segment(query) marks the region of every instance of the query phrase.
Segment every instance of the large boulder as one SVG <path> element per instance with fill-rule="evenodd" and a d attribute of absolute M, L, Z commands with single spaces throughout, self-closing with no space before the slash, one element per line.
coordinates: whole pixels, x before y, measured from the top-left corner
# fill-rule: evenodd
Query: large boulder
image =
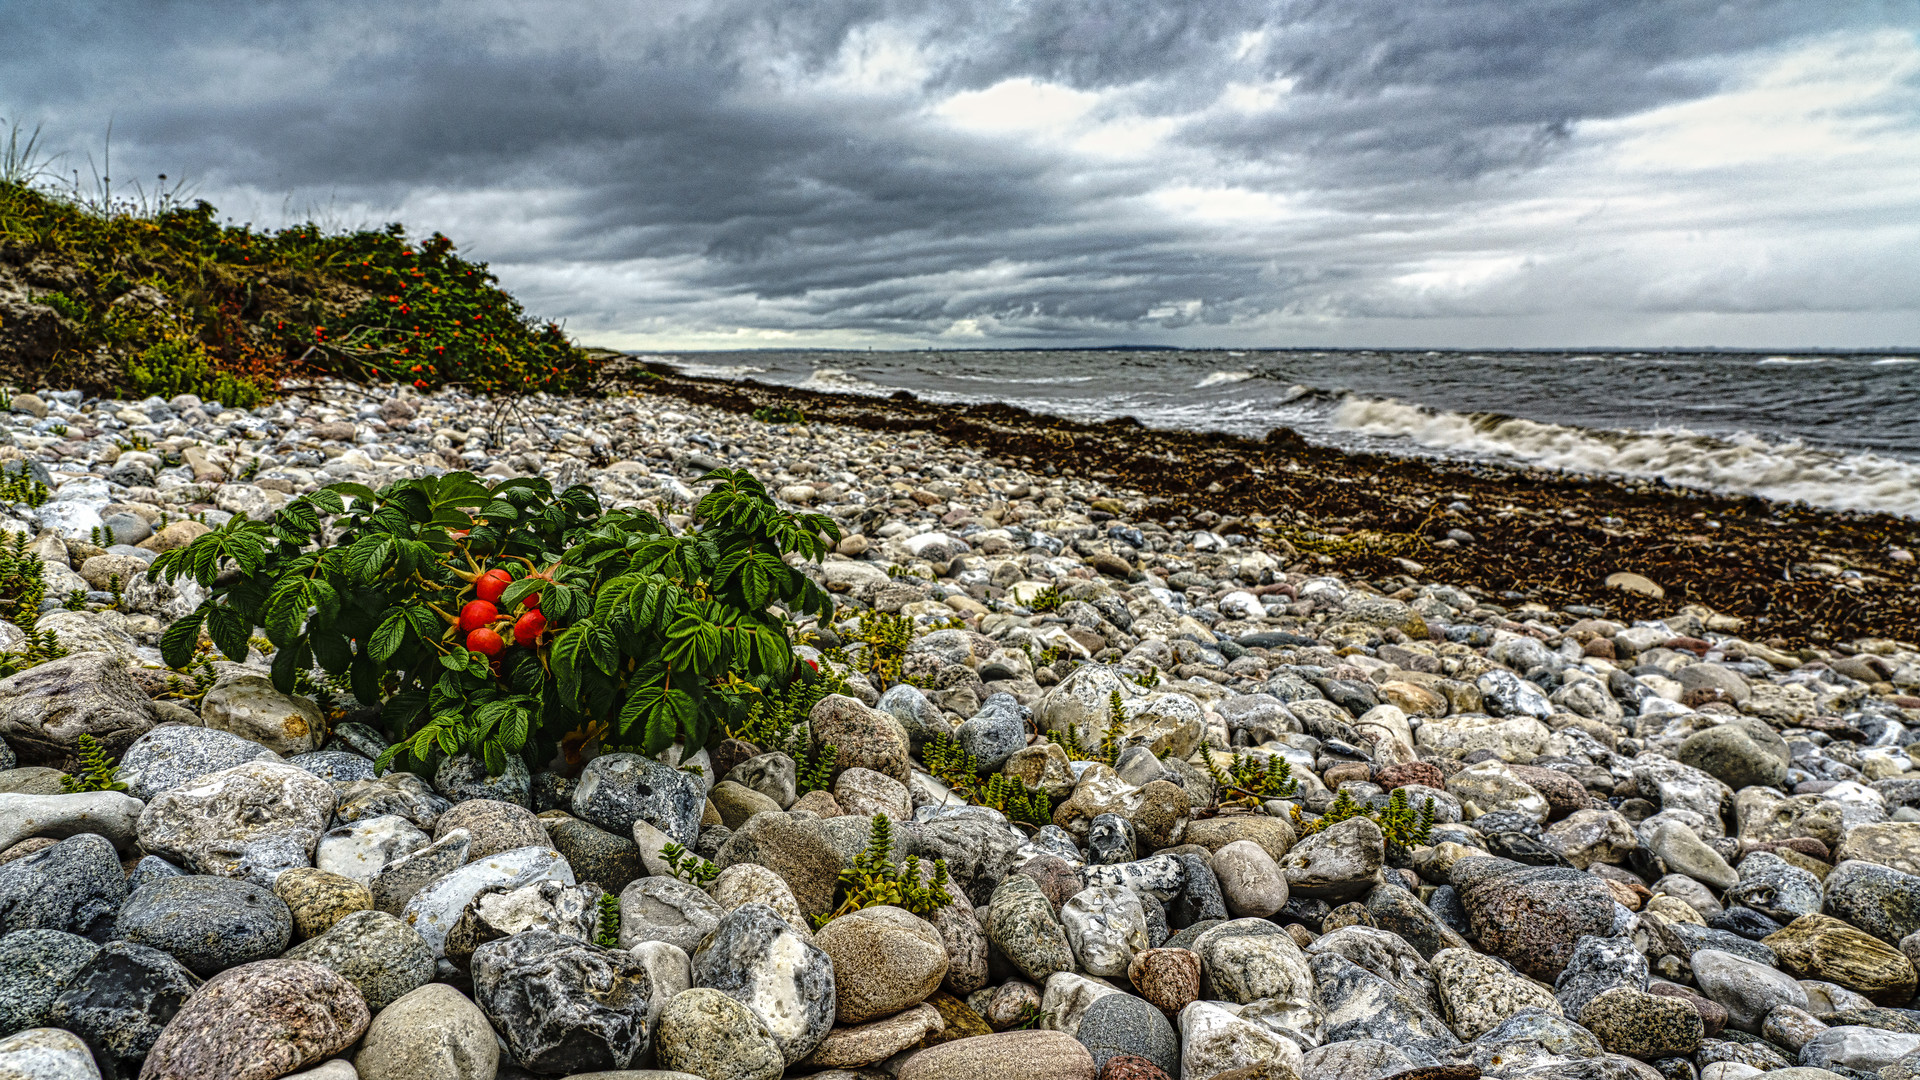
<path fill-rule="evenodd" d="M 97 834 L 81 834 L 0 865 L 0 934 L 25 929 L 59 930 L 103 943 L 112 936 L 115 917 L 128 894 L 125 874 L 112 843 Z"/>
<path fill-rule="evenodd" d="M 328 968 L 302 961 L 281 959 L 261 961 L 221 972 L 190 997 L 153 1046 L 141 1074 L 142 1080 L 271 1080 L 346 1050 L 362 1035 L 370 1020 L 370 1011 L 353 985 Z"/>
<path fill-rule="evenodd" d="M 618 836 L 631 836 L 636 821 L 645 821 L 681 845 L 691 849 L 696 839 L 705 798 L 705 786 L 699 776 L 638 755 L 618 753 L 599 756 L 588 763 L 572 798 L 574 815 Z"/>
<path fill-rule="evenodd" d="M 148 696 L 135 684 L 121 659 L 106 652 L 77 652 L 71 655 L 41 663 L 0 681 L 0 736 L 17 752 L 20 762 L 69 769 L 74 765 L 79 736 L 87 734 L 99 742 L 109 756 L 119 757 L 156 723 Z"/>
<path fill-rule="evenodd" d="M 260 744 L 284 756 L 303 754 L 316 749 L 325 723 L 318 706 L 309 699 L 281 694 L 268 678 L 257 675 L 239 674 L 226 677 L 209 690 L 201 704 L 201 716 L 207 726 L 234 734 Z"/>
<path fill-rule="evenodd" d="M 127 794 L 146 801 L 164 791 L 188 785 L 208 775 L 258 759 L 280 761 L 280 755 L 257 742 L 229 732 L 212 728 L 170 723 L 156 727 L 135 741 L 120 760 L 117 778 L 127 785 Z"/>
<path fill-rule="evenodd" d="M 560 1075 L 629 1068 L 639 1060 L 650 1044 L 647 1021 L 653 989 L 647 969 L 623 951 L 605 949 L 545 930 L 532 930 L 480 946 L 471 958 L 475 1001 L 506 1040 L 514 1060 L 531 1071 Z"/>
<path fill-rule="evenodd" d="M 1554 867 L 1530 867 L 1496 858 L 1467 858 L 1455 863 L 1451 879 L 1482 949 L 1508 961 L 1533 978 L 1547 980 L 1558 978 L 1583 935 L 1612 936 L 1615 927 L 1617 903 L 1601 878 L 1574 870 Z"/>
<path fill-rule="evenodd" d="M 814 1052 L 832 1029 L 838 1007 L 836 964 L 826 951 L 805 940 L 774 908 L 762 903 L 745 903 L 729 912 L 691 955 L 693 985 L 721 991 L 750 1008 L 779 1046 L 785 1063 L 791 1066 Z M 884 972 L 862 969 L 857 978 L 863 982 L 884 982 Z M 828 930 L 848 917 L 829 923 Z"/>

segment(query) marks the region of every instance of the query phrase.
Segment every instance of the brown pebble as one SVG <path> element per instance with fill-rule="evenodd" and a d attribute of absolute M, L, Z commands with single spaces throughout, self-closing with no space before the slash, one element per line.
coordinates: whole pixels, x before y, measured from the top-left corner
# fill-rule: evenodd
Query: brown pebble
<path fill-rule="evenodd" d="M 1201 965 L 1198 955 L 1186 949 L 1176 948 L 1155 948 L 1136 953 L 1129 965 L 1127 976 L 1140 995 L 1170 1018 L 1174 1017 L 1187 1005 L 1199 998 Z"/>

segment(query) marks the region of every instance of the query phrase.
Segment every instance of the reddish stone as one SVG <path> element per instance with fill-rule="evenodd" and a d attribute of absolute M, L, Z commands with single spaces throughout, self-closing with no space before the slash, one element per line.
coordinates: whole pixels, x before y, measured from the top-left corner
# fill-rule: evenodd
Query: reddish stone
<path fill-rule="evenodd" d="M 1411 762 L 1387 766 L 1380 769 L 1373 780 L 1384 789 L 1389 790 L 1411 784 L 1416 784 L 1444 790 L 1445 786 L 1445 776 L 1438 766 L 1427 762 Z"/>
<path fill-rule="evenodd" d="M 1702 639 L 1687 637 L 1676 637 L 1663 643 L 1664 648 L 1687 651 L 1697 654 L 1703 654 L 1713 648 L 1712 643 Z"/>
<path fill-rule="evenodd" d="M 1646 991 L 1653 995 L 1674 998 L 1688 1002 L 1699 1012 L 1705 1025 L 1706 1038 L 1715 1038 L 1720 1034 L 1729 1018 L 1729 1013 L 1725 1007 L 1688 988 L 1665 982 L 1652 982 Z"/>
<path fill-rule="evenodd" d="M 1610 638 L 1596 637 L 1586 642 L 1583 647 L 1583 651 L 1586 656 L 1612 661 L 1617 658 L 1614 642 Z"/>
<path fill-rule="evenodd" d="M 1363 762 L 1343 762 L 1329 767 L 1322 777 L 1327 786 L 1337 790 L 1341 784 L 1350 781 L 1369 781 L 1371 777 L 1371 766 Z"/>
<path fill-rule="evenodd" d="M 1201 966 L 1199 957 L 1189 950 L 1177 948 L 1156 948 L 1137 953 L 1129 964 L 1128 977 L 1140 995 L 1170 1018 L 1174 1017 L 1188 1004 L 1199 999 Z"/>
<path fill-rule="evenodd" d="M 1100 1080 L 1170 1080 L 1166 1073 L 1149 1060 L 1139 1056 L 1122 1054 L 1110 1058 L 1100 1075 Z"/>
<path fill-rule="evenodd" d="M 1033 879 L 1051 903 L 1057 916 L 1066 901 L 1086 888 L 1085 880 L 1081 871 L 1059 857 L 1043 853 L 1029 859 L 1013 872 Z"/>

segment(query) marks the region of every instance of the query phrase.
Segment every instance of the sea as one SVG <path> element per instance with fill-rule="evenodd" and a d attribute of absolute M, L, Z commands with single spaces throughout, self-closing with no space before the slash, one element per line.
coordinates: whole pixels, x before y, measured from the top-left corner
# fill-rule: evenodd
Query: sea
<path fill-rule="evenodd" d="M 1664 480 L 1677 485 L 1843 510 L 1880 512 L 1920 519 L 1920 354 L 1541 351 L 1045 349 L 1041 350 L 847 351 L 812 350 L 639 354 L 691 374 L 879 396 L 902 390 L 939 402 L 1002 402 L 1085 421 L 1129 416 L 1150 427 L 1262 436 L 1273 428 L 1289 428 L 1312 442 L 1339 448 Z"/>

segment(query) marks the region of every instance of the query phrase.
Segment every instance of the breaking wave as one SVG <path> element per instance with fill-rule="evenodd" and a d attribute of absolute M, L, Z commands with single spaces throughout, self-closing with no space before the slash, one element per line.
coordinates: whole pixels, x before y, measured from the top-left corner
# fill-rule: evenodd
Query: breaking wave
<path fill-rule="evenodd" d="M 1256 373 L 1249 371 L 1227 371 L 1208 374 L 1195 385 L 1194 389 L 1203 389 L 1217 386 L 1228 385 L 1246 381 L 1256 377 Z"/>
<path fill-rule="evenodd" d="M 1810 447 L 1798 441 L 1770 442 L 1756 436 L 1708 437 L 1681 429 L 1643 431 L 1594 429 L 1528 420 L 1494 413 L 1461 413 L 1429 408 L 1388 399 L 1349 397 L 1334 410 L 1334 428 L 1380 438 L 1403 439 L 1442 455 L 1490 458 L 1567 471 L 1663 479 L 1669 483 L 1730 494 L 1751 494 L 1778 501 L 1797 501 L 1830 509 L 1889 513 L 1920 519 L 1920 465 L 1870 453 L 1846 453 Z"/>

